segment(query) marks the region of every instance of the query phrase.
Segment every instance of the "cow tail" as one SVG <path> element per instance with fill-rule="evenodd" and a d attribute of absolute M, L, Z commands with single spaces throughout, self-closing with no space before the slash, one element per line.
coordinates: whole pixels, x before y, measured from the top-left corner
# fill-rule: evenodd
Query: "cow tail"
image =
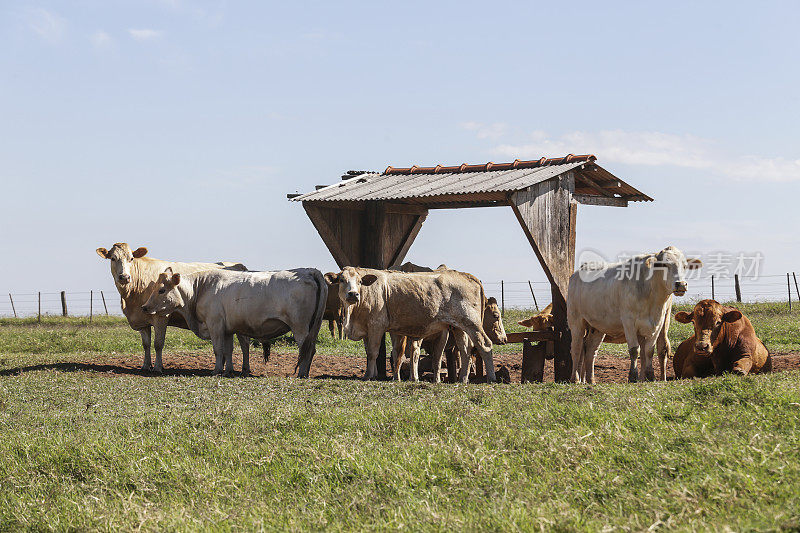
<path fill-rule="evenodd" d="M 300 349 L 300 353 L 304 353 L 309 349 L 311 344 L 315 344 L 320 330 L 327 301 L 328 291 L 327 284 L 322 274 L 317 270 L 313 270 L 312 277 L 316 285 L 316 299 L 317 303 L 315 311 L 309 324 L 309 333 Z M 299 355 L 295 369 L 295 373 L 299 367 L 300 361 Z"/>

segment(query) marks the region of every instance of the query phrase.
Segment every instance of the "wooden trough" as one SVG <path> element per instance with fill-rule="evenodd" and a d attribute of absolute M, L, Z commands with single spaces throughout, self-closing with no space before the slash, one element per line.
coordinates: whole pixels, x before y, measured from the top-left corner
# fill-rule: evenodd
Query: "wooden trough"
<path fill-rule="evenodd" d="M 569 155 L 564 157 L 495 164 L 397 168 L 389 167 L 383 172 L 351 171 L 344 175 L 341 182 L 319 187 L 314 192 L 287 195 L 290 200 L 300 202 L 339 267 L 352 266 L 387 269 L 401 264 L 431 210 L 485 207 L 511 207 L 551 285 L 554 326 L 551 339 L 556 381 L 568 381 L 571 372 L 570 341 L 566 318 L 566 299 L 568 279 L 574 270 L 577 204 L 624 207 L 631 201 L 653 201 L 650 197 L 598 166 L 594 155 Z M 384 344 L 377 362 L 379 375 L 386 376 L 386 348 Z M 538 339 L 522 337 L 523 346 Z"/>

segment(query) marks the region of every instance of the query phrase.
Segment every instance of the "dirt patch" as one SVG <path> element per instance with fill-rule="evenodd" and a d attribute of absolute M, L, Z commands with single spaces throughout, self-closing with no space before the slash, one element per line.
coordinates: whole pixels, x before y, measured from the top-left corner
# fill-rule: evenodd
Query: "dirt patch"
<path fill-rule="evenodd" d="M 312 378 L 343 379 L 359 379 L 363 376 L 366 365 L 365 357 L 322 355 L 317 354 L 312 364 L 311 373 Z M 199 375 L 211 375 L 214 364 L 213 358 L 205 354 L 180 353 L 164 355 L 165 374 L 190 376 Z M 151 374 L 140 371 L 141 356 L 136 354 L 99 357 L 89 361 L 73 363 L 74 370 L 83 370 L 127 374 Z M 295 353 L 273 353 L 266 364 L 258 353 L 251 355 L 251 368 L 253 376 L 272 376 L 287 377 L 293 375 L 297 357 Z M 595 365 L 596 382 L 611 382 L 622 383 L 627 382 L 629 359 L 602 354 L 597 357 Z M 521 375 L 521 354 L 501 354 L 494 357 L 496 369 L 506 368 L 512 383 L 519 383 Z M 773 354 L 773 371 L 800 370 L 800 353 Z M 420 371 L 421 379 L 431 381 L 432 377 L 429 360 L 423 357 L 420 363 Z M 545 368 L 545 381 L 552 382 L 554 377 L 552 361 L 547 361 Z M 234 366 L 237 370 L 241 369 L 241 353 L 235 352 L 234 357 Z M 667 363 L 668 379 L 674 379 L 671 359 Z M 67 367 L 71 363 L 64 363 L 61 365 Z"/>

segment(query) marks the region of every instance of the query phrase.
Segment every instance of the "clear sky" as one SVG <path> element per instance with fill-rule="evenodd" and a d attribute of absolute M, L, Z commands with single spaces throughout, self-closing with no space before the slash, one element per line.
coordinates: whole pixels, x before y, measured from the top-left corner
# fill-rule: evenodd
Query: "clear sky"
<path fill-rule="evenodd" d="M 0 291 L 114 290 L 108 266 L 93 250 L 120 241 L 149 248 L 151 256 L 177 260 L 240 260 L 254 270 L 309 266 L 331 271 L 335 264 L 300 206 L 286 201 L 286 194 L 337 181 L 344 170 L 400 166 L 494 162 L 594 152 L 600 165 L 654 197 L 657 202 L 620 208 L 580 206 L 578 218 L 578 249 L 594 248 L 610 258 L 622 251 L 655 251 L 671 243 L 695 254 L 761 252 L 766 274 L 800 270 L 800 134 L 799 4 L 795 2 L 381 2 L 107 1 L 3 1 L 0 5 L 0 221 Z M 432 212 L 406 259 L 433 266 L 443 262 L 488 280 L 545 279 L 509 208 Z"/>

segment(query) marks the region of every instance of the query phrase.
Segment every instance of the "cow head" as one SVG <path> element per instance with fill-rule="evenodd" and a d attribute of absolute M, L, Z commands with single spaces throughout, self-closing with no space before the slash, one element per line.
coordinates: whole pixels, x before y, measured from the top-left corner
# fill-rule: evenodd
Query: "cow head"
<path fill-rule="evenodd" d="M 723 306 L 714 300 L 707 299 L 697 303 L 691 313 L 682 311 L 675 314 L 675 318 L 679 323 L 694 323 L 695 341 L 694 351 L 697 355 L 710 356 L 720 340 L 720 333 L 724 324 L 736 322 L 742 318 L 742 313 L 735 309 Z"/>
<path fill-rule="evenodd" d="M 500 309 L 495 298 L 491 296 L 486 303 L 483 316 L 483 327 L 484 331 L 489 337 L 494 344 L 502 345 L 507 343 L 507 338 L 503 323 Z"/>
<path fill-rule="evenodd" d="M 172 268 L 168 267 L 164 272 L 160 274 L 153 291 L 147 301 L 142 307 L 142 311 L 148 314 L 168 315 L 177 309 L 184 306 L 183 298 L 177 288 L 181 281 L 181 277 L 180 273 L 173 273 Z"/>
<path fill-rule="evenodd" d="M 545 330 L 553 326 L 552 302 L 543 310 L 536 315 L 531 316 L 530 318 L 518 321 L 518 324 L 536 331 Z"/>
<path fill-rule="evenodd" d="M 147 253 L 147 248 L 141 247 L 132 251 L 127 243 L 115 243 L 110 250 L 102 247 L 96 249 L 97 254 L 102 258 L 110 260 L 112 275 L 116 284 L 124 286 L 131 282 L 131 265 L 134 259 L 144 257 Z"/>
<path fill-rule="evenodd" d="M 678 296 L 682 296 L 688 291 L 688 284 L 686 280 L 686 271 L 701 268 L 703 262 L 699 259 L 687 259 L 681 251 L 675 247 L 669 246 L 657 254 L 647 257 L 644 262 L 645 268 L 649 276 L 660 277 L 664 280 L 670 292 Z"/>
<path fill-rule="evenodd" d="M 337 286 L 341 302 L 345 306 L 357 304 L 362 300 L 361 288 L 372 285 L 377 280 L 377 276 L 372 274 L 360 275 L 356 268 L 352 267 L 345 267 L 339 274 L 327 273 L 325 276 L 326 281 L 333 286 Z"/>

